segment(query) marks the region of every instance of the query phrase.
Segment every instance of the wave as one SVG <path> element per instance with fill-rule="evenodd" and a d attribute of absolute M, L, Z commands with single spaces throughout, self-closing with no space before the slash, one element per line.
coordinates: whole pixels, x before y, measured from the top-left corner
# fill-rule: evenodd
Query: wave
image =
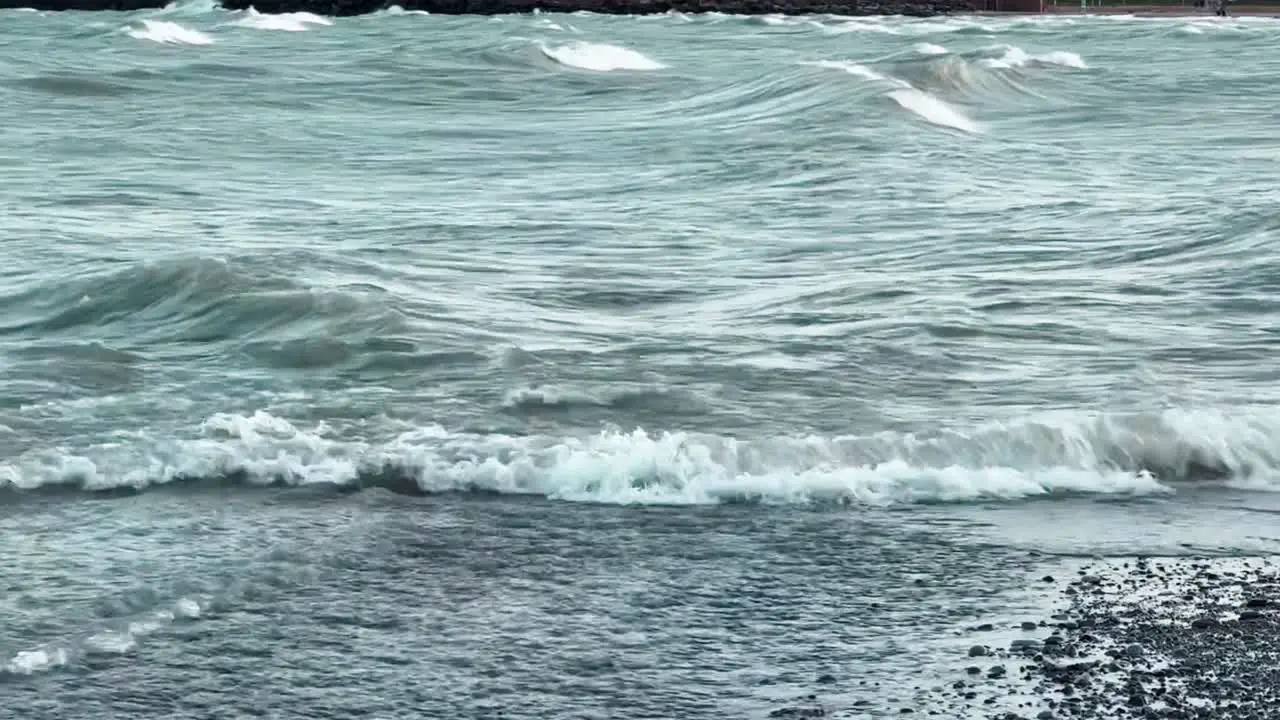
<path fill-rule="evenodd" d="M 402 5 L 394 4 L 387 7 L 383 10 L 378 11 L 374 14 L 389 16 L 430 16 L 431 12 L 422 10 L 406 10 Z"/>
<path fill-rule="evenodd" d="M 278 343 L 310 343 L 304 352 L 315 352 L 315 343 L 328 339 L 357 341 L 400 329 L 402 321 L 398 313 L 384 302 L 382 289 L 372 286 L 307 287 L 274 272 L 274 260 L 259 258 L 226 260 L 199 257 L 171 259 L 133 264 L 119 270 L 32 287 L 14 295 L 0 297 L 0 335 L 28 335 L 47 339 L 62 336 L 105 338 L 121 337 L 152 342 L 210 342 L 234 338 L 253 350 L 258 347 L 269 354 Z"/>
<path fill-rule="evenodd" d="M 311 25 L 331 26 L 333 22 L 327 18 L 308 12 L 298 12 L 275 14 L 263 14 L 250 7 L 246 16 L 234 24 L 241 26 L 263 30 L 268 30 L 292 32 L 306 32 Z"/>
<path fill-rule="evenodd" d="M 1004 54 L 996 58 L 986 58 L 981 61 L 986 67 L 1001 69 L 1021 68 L 1036 65 L 1053 65 L 1076 69 L 1088 69 L 1087 65 L 1078 54 L 1066 51 L 1054 51 L 1039 55 L 1032 55 L 1017 46 L 1004 46 Z"/>
<path fill-rule="evenodd" d="M 161 8 L 147 13 L 151 17 L 196 17 L 219 13 L 222 9 L 221 4 L 216 0 L 174 0 Z"/>
<path fill-rule="evenodd" d="M 215 43 L 214 39 L 202 32 L 186 27 L 175 22 L 163 20 L 142 19 L 143 28 L 128 28 L 127 32 L 132 38 L 165 44 L 200 45 L 209 45 Z"/>
<path fill-rule="evenodd" d="M 570 412 L 595 408 L 606 408 L 634 413 L 648 411 L 662 413 L 666 418 L 682 414 L 705 413 L 708 408 L 707 399 L 688 389 L 636 383 L 610 384 L 591 387 L 577 387 L 561 385 L 540 385 L 520 387 L 506 392 L 499 407 L 505 412 L 520 415 L 531 415 L 549 412 Z"/>
<path fill-rule="evenodd" d="M 961 110 L 935 95 L 914 86 L 905 80 L 881 73 L 861 64 L 845 61 L 818 61 L 810 64 L 824 68 L 841 70 L 855 76 L 883 84 L 889 88 L 885 95 L 904 109 L 933 124 L 960 130 L 967 133 L 975 134 L 983 132 L 981 126 L 964 114 Z"/>
<path fill-rule="evenodd" d="M 1065 51 L 1055 51 L 1039 55 L 1032 55 L 1017 47 L 1005 45 L 971 52 L 924 55 L 896 63 L 894 74 L 922 91 L 945 97 L 970 97 L 981 103 L 1006 105 L 1022 98 L 1034 98 L 1038 101 L 1049 100 L 1032 82 L 1034 70 L 1047 67 L 1068 68 L 1074 70 L 1089 69 L 1080 55 Z M 993 55 L 992 50 L 1001 54 Z"/>
<path fill-rule="evenodd" d="M 561 65 L 599 72 L 606 72 L 622 70 L 647 71 L 663 69 L 667 66 L 633 50 L 613 45 L 578 41 L 553 47 L 542 44 L 538 45 L 545 56 Z"/>
<path fill-rule="evenodd" d="M 525 495 L 580 502 L 639 504 L 706 504 L 728 502 L 886 504 L 1007 500 L 1076 494 L 1139 496 L 1172 493 L 1180 482 L 1222 483 L 1267 490 L 1280 488 L 1280 414 L 1275 411 L 1168 411 L 1156 414 L 1114 415 L 1058 414 L 1024 421 L 921 434 L 885 432 L 871 435 L 836 437 L 807 436 L 742 439 L 710 434 L 608 430 L 582 437 L 525 436 L 456 432 L 437 426 L 401 428 L 379 441 L 365 437 L 366 425 L 347 432 L 326 422 L 308 429 L 261 410 L 251 415 L 217 414 L 200 424 L 195 438 L 159 439 L 136 433 L 134 442 L 97 445 L 77 451 L 33 451 L 0 464 L 0 486 L 16 492 L 134 492 L 155 486 L 177 485 L 329 487 L 345 491 L 374 487 L 405 494 L 472 492 Z"/>

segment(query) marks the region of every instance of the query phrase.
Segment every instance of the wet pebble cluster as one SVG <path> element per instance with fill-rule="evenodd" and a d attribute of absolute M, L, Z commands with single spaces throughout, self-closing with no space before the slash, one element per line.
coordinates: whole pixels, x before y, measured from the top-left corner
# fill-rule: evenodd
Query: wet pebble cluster
<path fill-rule="evenodd" d="M 960 677 L 941 687 L 919 687 L 912 701 L 873 702 L 859 699 L 854 707 L 833 708 L 812 694 L 771 712 L 770 718 L 865 717 L 936 717 L 999 720 L 1137 719 L 1202 720 L 1280 720 L 1280 561 L 1269 558 L 1138 558 L 1086 566 L 1068 580 L 1045 575 L 1037 581 L 1045 587 L 1060 586 L 1068 601 L 1065 610 L 1046 619 L 1012 624 L 982 623 L 967 629 L 975 637 L 1006 632 L 1024 636 L 997 645 L 974 643 L 962 652 Z M 832 676 L 823 675 L 817 684 L 836 682 Z"/>
<path fill-rule="evenodd" d="M 1063 588 L 1070 599 L 1069 609 L 1047 621 L 1023 623 L 1018 629 L 1040 636 L 1016 640 L 1004 649 L 975 644 L 966 651 L 972 663 L 950 687 L 934 692 L 936 704 L 951 710 L 930 710 L 926 714 L 1014 720 L 1084 718 L 1147 718 L 1241 720 L 1280 718 L 1280 565 L 1269 559 L 1140 558 L 1103 567 L 1085 568 Z M 991 631 L 993 625 L 981 625 L 973 631 Z M 1043 577 L 1043 583 L 1059 583 L 1054 577 Z"/>

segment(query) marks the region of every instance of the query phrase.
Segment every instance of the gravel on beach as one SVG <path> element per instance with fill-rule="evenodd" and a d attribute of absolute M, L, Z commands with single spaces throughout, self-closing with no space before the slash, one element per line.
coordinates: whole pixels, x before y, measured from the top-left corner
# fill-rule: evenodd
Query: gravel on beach
<path fill-rule="evenodd" d="M 969 648 L 965 674 L 928 703 L 950 710 L 929 710 L 923 714 L 1015 720 L 1085 718 L 1198 718 L 1218 720 L 1260 720 L 1280 717 L 1280 563 L 1271 558 L 1180 558 L 1099 561 L 1070 579 L 1041 578 L 1046 587 L 1061 586 L 1068 600 L 1067 610 L 1041 622 L 1028 621 L 1015 628 L 1027 635 L 1002 648 L 976 644 Z M 990 630 L 989 624 L 973 630 Z"/>

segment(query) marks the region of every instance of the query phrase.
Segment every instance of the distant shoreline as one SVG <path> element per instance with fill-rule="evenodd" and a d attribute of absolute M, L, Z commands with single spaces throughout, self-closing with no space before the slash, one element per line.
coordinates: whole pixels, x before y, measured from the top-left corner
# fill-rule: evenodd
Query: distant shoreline
<path fill-rule="evenodd" d="M 246 10 L 252 7 L 263 13 L 307 12 L 328 16 L 349 16 L 369 14 L 392 6 L 444 15 L 483 15 L 516 14 L 535 12 L 564 13 L 587 11 L 605 14 L 650 15 L 675 11 L 690 14 L 716 12 L 734 15 L 811 15 L 931 17 L 945 16 L 1018 17 L 1046 15 L 1132 15 L 1144 17 L 1214 18 L 1208 9 L 1187 4 L 1081 5 L 1062 0 L 1054 4 L 1046 0 L 1042 11 L 1026 9 L 988 9 L 993 2 L 1025 5 L 1036 0 L 823 0 L 220 0 L 220 5 L 229 10 Z M 0 0 L 0 9 L 26 8 L 44 11 L 127 11 L 164 8 L 172 0 Z M 1280 17 L 1280 3 L 1228 5 L 1229 17 Z"/>
<path fill-rule="evenodd" d="M 1215 17 L 1212 11 L 1202 7 L 1198 8 L 1188 4 L 1152 4 L 1108 5 L 1104 6 L 1090 5 L 1083 9 L 1079 5 L 1061 0 L 1055 7 L 1046 1 L 1044 11 L 998 11 L 980 10 L 969 14 L 997 17 L 1007 16 L 1072 15 L 1132 15 L 1142 17 L 1181 17 L 1194 18 Z M 1228 17 L 1280 17 L 1280 2 L 1271 4 L 1228 4 Z"/>

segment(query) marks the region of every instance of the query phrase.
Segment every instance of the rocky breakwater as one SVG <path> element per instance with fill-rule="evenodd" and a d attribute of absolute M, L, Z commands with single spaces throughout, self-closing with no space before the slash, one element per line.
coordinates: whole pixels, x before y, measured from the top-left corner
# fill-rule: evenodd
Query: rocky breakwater
<path fill-rule="evenodd" d="M 262 13 L 308 12 L 328 16 L 346 16 L 372 13 L 393 6 L 439 14 L 460 15 L 465 14 L 486 15 L 540 12 L 568 12 L 587 11 L 606 14 L 659 14 L 673 11 L 685 13 L 770 14 L 804 15 L 808 14 L 859 15 L 899 15 L 921 17 L 974 11 L 978 8 L 969 0 L 221 0 L 221 5 L 228 10 L 246 10 L 252 7 Z M 133 10 L 164 7 L 172 0 L 0 0 L 0 8 L 31 8 L 39 10 Z"/>
<path fill-rule="evenodd" d="M 171 0 L 0 0 L 0 10 L 11 9 L 31 9 L 45 11 L 79 10 L 86 11 L 129 11 L 161 8 L 168 4 Z"/>
<path fill-rule="evenodd" d="M 935 690 L 934 702 L 949 707 L 961 716 L 1009 720 L 1066 720 L 1070 718 L 1148 718 L 1234 720 L 1257 720 L 1280 717 L 1280 564 L 1269 558 L 1184 558 L 1138 559 L 1085 569 L 1064 588 L 1070 607 L 1050 620 L 1026 623 L 1022 628 L 1034 637 L 1013 641 L 1010 647 L 972 646 L 966 675 L 946 689 Z M 1058 583 L 1051 576 L 1044 583 Z"/>

